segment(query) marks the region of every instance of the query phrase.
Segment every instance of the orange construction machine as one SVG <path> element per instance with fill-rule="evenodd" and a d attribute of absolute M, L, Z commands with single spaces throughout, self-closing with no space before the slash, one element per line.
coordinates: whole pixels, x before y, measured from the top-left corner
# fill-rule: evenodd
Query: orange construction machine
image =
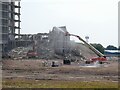
<path fill-rule="evenodd" d="M 84 44 L 94 52 L 98 57 L 94 57 L 88 60 L 86 60 L 86 64 L 89 64 L 93 62 L 99 61 L 100 64 L 102 64 L 102 63 L 107 61 L 107 60 L 106 56 L 105 56 L 91 45 L 89 44 L 80 37 L 80 36 L 68 33 L 67 31 L 65 34 L 67 36 L 73 36 L 77 37 L 80 41 L 84 42 Z"/>

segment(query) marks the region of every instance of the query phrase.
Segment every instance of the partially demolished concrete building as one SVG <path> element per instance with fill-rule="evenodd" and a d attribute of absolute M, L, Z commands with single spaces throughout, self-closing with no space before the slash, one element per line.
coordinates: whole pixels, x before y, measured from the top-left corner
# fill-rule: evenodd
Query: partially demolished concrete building
<path fill-rule="evenodd" d="M 20 34 L 20 16 L 20 8 L 21 8 L 20 4 L 20 0 L 0 0 L 0 55 L 4 56 L 7 53 L 14 48 L 21 47 L 21 46 L 24 47 L 32 46 L 34 48 L 39 48 L 41 49 L 37 51 L 41 52 L 42 50 L 42 46 L 48 45 L 49 48 L 52 49 L 53 52 L 59 54 L 63 54 L 63 55 L 69 52 L 70 52 L 70 38 L 69 36 L 65 36 L 65 32 L 67 32 L 66 28 L 65 26 L 59 27 L 53 27 L 52 31 L 51 31 L 48 33 L 29 34 Z M 48 48 L 44 50 L 50 51 L 48 50 Z"/>
<path fill-rule="evenodd" d="M 20 58 L 24 56 L 24 51 L 26 56 L 27 51 L 28 51 L 31 49 L 36 52 L 39 56 L 39 58 L 49 59 L 56 58 L 58 58 L 56 59 L 63 57 L 61 58 L 68 56 L 72 58 L 75 56 L 74 58 L 82 56 L 81 51 L 82 50 L 78 49 L 78 45 L 74 42 L 70 41 L 70 36 L 67 36 L 65 35 L 67 31 L 66 26 L 57 27 L 53 27 L 53 29 L 48 33 L 29 34 L 20 34 L 20 14 L 20 8 L 21 8 L 20 4 L 20 0 L 0 0 L 0 57 L 7 56 L 10 52 L 13 57 L 16 56 L 17 56 L 16 58 L 20 57 Z M 81 43 L 81 47 L 83 46 Z M 31 48 L 29 49 L 28 47 L 30 47 Z"/>
<path fill-rule="evenodd" d="M 66 26 L 61 26 L 63 27 L 53 27 L 52 31 L 49 32 L 49 38 L 51 45 L 53 48 L 55 52 L 55 53 L 60 54 L 65 54 L 69 52 L 70 50 L 70 36 L 65 36 L 65 34 L 67 31 Z"/>
<path fill-rule="evenodd" d="M 33 45 L 34 44 L 34 40 L 39 39 L 40 39 L 41 35 L 42 34 L 37 35 L 35 34 L 20 34 L 20 21 L 21 23 L 20 18 L 20 8 L 21 8 L 20 4 L 20 0 L 0 0 L 0 57 L 6 56 L 6 52 L 7 54 L 11 49 L 19 47 L 26 47 L 30 45 Z M 42 36 L 44 35 L 43 33 Z"/>
<path fill-rule="evenodd" d="M 0 52 L 2 52 L 2 54 L 0 54 L 1 55 L 8 50 L 15 47 L 15 39 L 16 35 L 18 38 L 20 34 L 20 1 L 6 0 L 0 0 Z"/>

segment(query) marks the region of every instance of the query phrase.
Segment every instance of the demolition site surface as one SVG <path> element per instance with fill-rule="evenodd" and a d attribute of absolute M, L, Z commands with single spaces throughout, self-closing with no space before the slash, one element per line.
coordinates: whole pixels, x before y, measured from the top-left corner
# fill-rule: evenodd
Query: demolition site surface
<path fill-rule="evenodd" d="M 118 88 L 118 62 L 114 60 L 113 61 L 109 61 L 108 64 L 101 65 L 98 67 L 92 67 L 96 65 L 91 65 L 91 67 L 87 67 L 87 65 L 85 66 L 83 66 L 83 64 L 76 62 L 72 62 L 71 65 L 63 65 L 63 60 L 41 60 L 37 60 L 31 59 L 27 60 L 23 59 L 25 60 L 5 60 L 1 63 L 3 63 L 2 68 L 2 78 L 3 88 Z M 58 67 L 52 67 L 51 65 L 52 61 L 56 61 L 59 65 Z M 47 63 L 45 62 L 47 61 Z"/>
<path fill-rule="evenodd" d="M 40 32 L 36 34 L 23 34 L 19 32 L 21 32 L 20 21 L 21 23 L 20 16 L 20 7 L 21 9 L 20 1 L 23 1 L 21 0 L 8 0 L 10 2 L 5 2 L 6 0 L 0 0 L 0 67 L 2 71 L 3 72 L 0 71 L 1 74 L 0 79 L 2 76 L 2 87 L 5 88 L 118 88 L 118 61 L 119 57 L 107 57 L 97 50 L 90 44 L 88 42 L 89 37 L 86 37 L 86 41 L 79 36 L 80 35 L 75 35 L 68 32 L 66 26 L 62 26 L 58 27 L 54 26 L 48 33 L 41 33 L 41 29 L 39 28 Z M 75 37 L 81 42 L 76 42 L 73 40 L 71 40 L 70 36 Z M 23 32 L 25 31 L 27 30 L 23 30 Z M 35 30 L 34 28 L 33 31 Z"/>
<path fill-rule="evenodd" d="M 7 59 L 4 58 L 1 62 L 2 62 L 2 84 L 3 88 L 118 88 L 118 61 L 119 57 L 110 57 L 104 58 L 103 54 L 98 51 L 77 35 L 69 34 L 68 33 L 65 26 L 63 27 L 53 27 L 53 30 L 49 32 L 49 34 L 44 33 L 44 34 L 40 33 L 35 35 L 29 36 L 30 35 L 20 38 L 22 40 L 28 39 L 27 40 L 32 38 L 32 42 L 27 43 L 23 42 L 19 42 L 21 46 L 20 47 L 16 47 L 10 50 L 7 54 Z M 85 43 L 77 43 L 73 41 L 70 40 L 70 35 L 77 37 L 80 40 L 84 42 Z M 95 58 L 96 61 L 90 61 L 90 60 L 95 57 L 99 57 L 100 58 Z M 66 34 L 65 32 L 67 32 L 67 36 Z"/>

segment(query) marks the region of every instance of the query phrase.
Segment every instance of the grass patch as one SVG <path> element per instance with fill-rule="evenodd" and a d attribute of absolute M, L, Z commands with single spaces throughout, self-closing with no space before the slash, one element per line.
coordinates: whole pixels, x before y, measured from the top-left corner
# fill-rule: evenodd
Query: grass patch
<path fill-rule="evenodd" d="M 97 81 L 92 82 L 94 81 L 90 82 L 75 81 L 61 81 L 47 80 L 36 80 L 38 81 L 28 80 L 25 81 L 19 80 L 14 81 L 16 80 L 11 81 L 13 80 L 6 80 L 2 82 L 3 89 L 4 88 L 118 88 L 118 83 L 116 82 L 95 82 Z"/>

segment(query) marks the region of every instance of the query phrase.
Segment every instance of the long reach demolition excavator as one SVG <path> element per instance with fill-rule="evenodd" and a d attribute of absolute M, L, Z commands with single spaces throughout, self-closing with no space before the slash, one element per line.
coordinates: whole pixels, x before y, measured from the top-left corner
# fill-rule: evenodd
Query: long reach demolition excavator
<path fill-rule="evenodd" d="M 95 57 L 91 58 L 90 59 L 85 61 L 86 64 L 89 64 L 97 61 L 101 64 L 107 61 L 107 59 L 105 55 L 104 55 L 96 49 L 91 45 L 89 44 L 79 36 L 77 35 L 71 34 L 67 32 L 66 31 L 65 36 L 75 36 L 76 37 L 81 41 L 90 49 L 99 57 Z"/>

